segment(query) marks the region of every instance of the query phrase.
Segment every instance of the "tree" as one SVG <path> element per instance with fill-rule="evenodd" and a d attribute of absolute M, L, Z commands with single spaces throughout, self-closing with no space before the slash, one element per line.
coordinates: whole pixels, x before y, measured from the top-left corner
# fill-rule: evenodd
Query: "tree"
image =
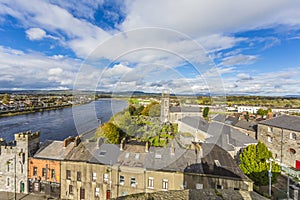
<path fill-rule="evenodd" d="M 2 104 L 7 105 L 9 102 L 9 95 L 8 94 L 4 94 L 3 98 L 2 99 Z"/>
<path fill-rule="evenodd" d="M 120 131 L 118 127 L 112 123 L 110 122 L 106 122 L 108 123 L 104 123 L 101 127 L 101 131 L 106 138 L 107 138 L 110 143 L 116 144 L 120 143 Z"/>
<path fill-rule="evenodd" d="M 260 142 L 259 141 L 257 145 L 249 145 L 240 155 L 240 160 L 241 162 L 240 167 L 243 172 L 251 179 L 253 180 L 255 184 L 260 186 L 264 185 L 268 185 L 269 181 L 268 176 L 268 172 L 270 168 L 270 164 L 266 162 L 268 161 L 268 159 L 272 158 L 272 153 L 268 149 L 264 143 Z M 275 183 L 280 173 L 280 170 L 279 165 L 274 162 L 272 162 L 272 182 Z"/>
<path fill-rule="evenodd" d="M 146 116 L 150 116 L 150 112 L 152 115 L 152 112 L 151 112 L 153 108 L 158 108 L 154 106 L 159 104 L 157 103 L 159 102 L 151 102 L 150 104 L 145 107 L 141 113 L 142 115 Z M 159 106 L 159 110 L 160 112 L 160 108 Z"/>
<path fill-rule="evenodd" d="M 208 117 L 209 111 L 209 107 L 205 107 L 203 110 L 203 117 L 206 118 Z"/>
<path fill-rule="evenodd" d="M 136 110 L 135 106 L 131 105 L 130 104 L 128 109 L 131 116 L 133 116 L 135 114 Z"/>

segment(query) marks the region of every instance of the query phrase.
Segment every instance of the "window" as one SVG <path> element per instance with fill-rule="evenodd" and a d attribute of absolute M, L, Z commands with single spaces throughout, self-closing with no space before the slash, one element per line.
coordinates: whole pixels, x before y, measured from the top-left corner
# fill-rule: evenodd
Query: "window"
<path fill-rule="evenodd" d="M 71 178 L 71 171 L 70 170 L 66 170 L 66 179 L 70 180 Z"/>
<path fill-rule="evenodd" d="M 80 188 L 80 200 L 85 199 L 85 189 L 84 188 Z"/>
<path fill-rule="evenodd" d="M 106 174 L 103 174 L 103 181 L 104 183 L 108 183 L 108 174 L 104 173 Z"/>
<path fill-rule="evenodd" d="M 135 177 L 131 177 L 130 182 L 130 186 L 132 187 L 136 187 L 136 181 Z"/>
<path fill-rule="evenodd" d="M 295 140 L 297 139 L 296 135 L 297 134 L 293 132 L 291 133 L 290 134 L 290 139 Z"/>
<path fill-rule="evenodd" d="M 77 172 L 77 181 L 81 181 L 81 172 Z"/>
<path fill-rule="evenodd" d="M 149 177 L 148 180 L 148 188 L 154 188 L 154 178 L 153 177 Z"/>
<path fill-rule="evenodd" d="M 69 194 L 73 194 L 73 185 L 69 185 Z"/>
<path fill-rule="evenodd" d="M 10 162 L 8 160 L 7 165 L 7 172 L 11 171 L 10 170 Z"/>
<path fill-rule="evenodd" d="M 272 143 L 272 137 L 268 136 L 267 139 L 269 143 Z"/>
<path fill-rule="evenodd" d="M 10 178 L 7 178 L 7 186 L 11 185 L 10 184 Z"/>
<path fill-rule="evenodd" d="M 47 174 L 46 168 L 42 168 L 42 177 L 46 177 L 46 172 Z"/>
<path fill-rule="evenodd" d="M 92 181 L 96 181 L 96 172 L 93 172 L 92 175 Z"/>
<path fill-rule="evenodd" d="M 292 148 L 289 148 L 289 152 L 292 154 L 296 154 L 296 150 Z"/>
<path fill-rule="evenodd" d="M 196 185 L 196 189 L 199 189 L 197 190 L 202 189 L 203 189 L 203 184 L 197 183 Z"/>
<path fill-rule="evenodd" d="M 37 176 L 37 167 L 33 167 L 33 176 Z"/>
<path fill-rule="evenodd" d="M 95 188 L 95 197 L 100 197 L 100 188 Z"/>
<path fill-rule="evenodd" d="M 55 177 L 55 170 L 53 168 L 51 171 L 51 178 L 54 179 Z"/>
<path fill-rule="evenodd" d="M 125 158 L 129 158 L 130 154 L 131 153 L 127 152 L 126 151 Z"/>
<path fill-rule="evenodd" d="M 168 179 L 163 179 L 162 182 L 162 189 L 164 190 L 168 190 Z"/>
<path fill-rule="evenodd" d="M 273 132 L 273 127 L 268 127 L 268 132 L 271 133 Z"/>
<path fill-rule="evenodd" d="M 216 189 L 223 189 L 223 186 L 221 185 L 216 185 Z"/>
<path fill-rule="evenodd" d="M 120 175 L 119 178 L 119 183 L 120 185 L 124 185 L 125 180 L 124 182 L 124 176 Z"/>
<path fill-rule="evenodd" d="M 140 156 L 140 154 L 138 153 L 135 154 L 135 159 L 138 160 Z"/>

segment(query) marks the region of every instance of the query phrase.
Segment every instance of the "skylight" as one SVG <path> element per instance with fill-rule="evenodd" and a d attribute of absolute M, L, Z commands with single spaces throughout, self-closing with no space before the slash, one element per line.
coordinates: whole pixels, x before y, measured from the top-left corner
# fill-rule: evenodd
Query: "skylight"
<path fill-rule="evenodd" d="M 100 151 L 99 155 L 101 156 L 105 156 L 106 152 L 107 151 Z"/>
<path fill-rule="evenodd" d="M 216 166 L 221 167 L 221 165 L 219 161 L 220 160 L 214 160 Z"/>

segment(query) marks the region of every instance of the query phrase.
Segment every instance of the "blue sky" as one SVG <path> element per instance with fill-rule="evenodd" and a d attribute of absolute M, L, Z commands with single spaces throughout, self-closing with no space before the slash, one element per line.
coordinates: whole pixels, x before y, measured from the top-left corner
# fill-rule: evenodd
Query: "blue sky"
<path fill-rule="evenodd" d="M 199 1 L 195 0 L 179 1 L 168 0 L 132 1 L 86 0 L 88 1 L 32 0 L 28 3 L 22 0 L 0 0 L 0 90 L 43 89 L 93 89 L 109 91 L 141 90 L 151 92 L 159 92 L 166 87 L 176 93 L 203 93 L 221 91 L 226 94 L 279 95 L 300 94 L 300 25 L 300 1 L 272 0 L 261 1 L 255 0 L 236 1 L 226 0 Z"/>

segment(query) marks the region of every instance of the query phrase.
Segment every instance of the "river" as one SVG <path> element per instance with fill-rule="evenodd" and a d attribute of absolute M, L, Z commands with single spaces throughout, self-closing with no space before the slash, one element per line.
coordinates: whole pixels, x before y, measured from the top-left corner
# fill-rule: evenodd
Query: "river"
<path fill-rule="evenodd" d="M 0 118 L 0 137 L 6 139 L 6 141 L 10 141 L 14 139 L 14 133 L 24 132 L 29 130 L 41 132 L 41 141 L 50 140 L 62 140 L 70 136 L 75 136 L 79 133 L 83 133 L 99 126 L 100 122 L 105 122 L 109 120 L 114 114 L 121 111 L 128 106 L 127 101 L 121 100 L 102 99 L 91 103 L 70 108 L 63 108 L 65 109 L 47 111 L 34 113 Z"/>

